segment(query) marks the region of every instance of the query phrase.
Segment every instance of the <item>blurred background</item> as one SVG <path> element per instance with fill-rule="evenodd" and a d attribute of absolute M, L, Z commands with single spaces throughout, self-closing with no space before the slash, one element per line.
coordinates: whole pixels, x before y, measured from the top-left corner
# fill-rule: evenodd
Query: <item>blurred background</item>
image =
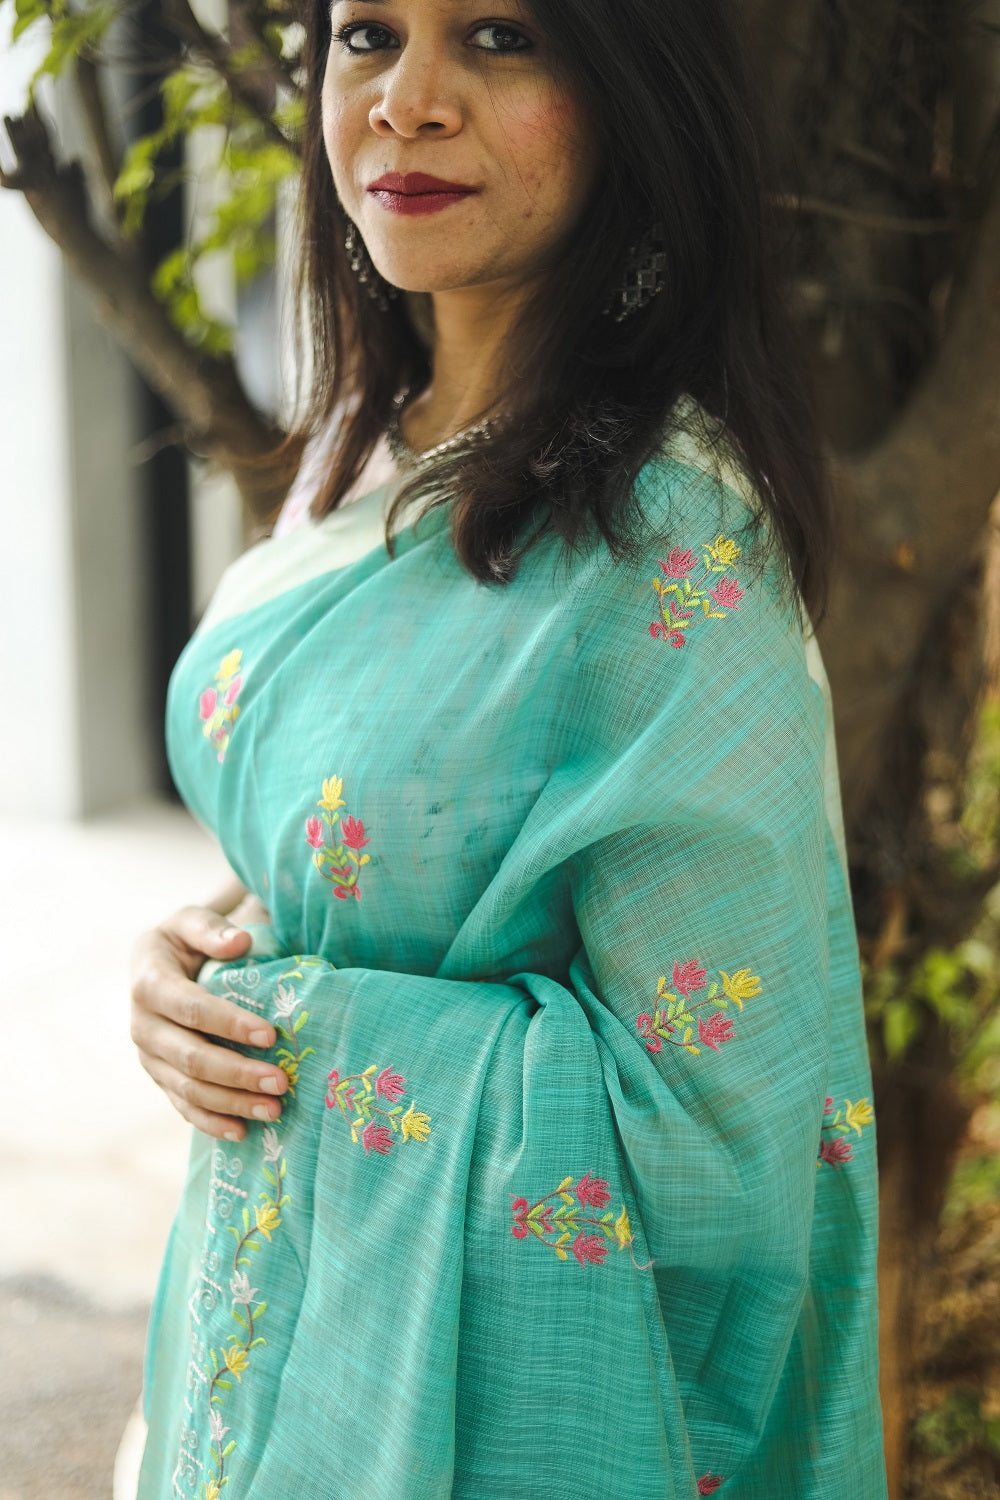
<path fill-rule="evenodd" d="M 290 268 L 301 123 L 300 25 L 290 0 L 0 0 L 0 491 L 6 525 L 0 549 L 0 905 L 8 955 L 8 1076 L 0 1110 L 0 1500 L 98 1500 L 111 1494 L 114 1447 L 139 1391 L 144 1319 L 186 1158 L 187 1130 L 139 1068 L 128 1035 L 128 954 L 135 935 L 182 903 L 204 899 L 222 883 L 222 856 L 175 801 L 161 745 L 168 673 L 219 577 L 282 496 L 283 484 L 246 464 L 274 444 L 290 414 Z M 746 53 L 771 110 L 793 298 L 823 421 L 844 538 L 833 593 L 819 635 L 833 690 L 849 849 L 870 1027 L 882 1186 L 881 1339 L 887 1458 L 893 1500 L 991 1500 L 1000 1480 L 1000 0 L 743 0 Z"/>

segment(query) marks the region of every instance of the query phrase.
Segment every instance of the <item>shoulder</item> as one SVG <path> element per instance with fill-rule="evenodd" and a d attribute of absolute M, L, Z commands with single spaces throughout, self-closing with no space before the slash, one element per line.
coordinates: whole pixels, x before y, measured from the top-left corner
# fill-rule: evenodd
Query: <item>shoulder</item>
<path fill-rule="evenodd" d="M 652 638 L 665 638 L 656 627 L 676 622 L 670 645 L 679 650 L 682 638 L 694 637 L 696 623 L 766 607 L 778 628 L 801 631 L 805 614 L 790 575 L 784 548 L 772 528 L 767 508 L 742 459 L 736 442 L 693 398 L 683 395 L 675 405 L 664 439 L 636 477 L 634 508 L 627 527 L 627 546 L 615 552 L 604 542 L 572 561 L 567 570 L 568 588 L 586 596 L 591 607 L 625 610 L 636 589 L 662 607 L 649 623 Z"/>
<path fill-rule="evenodd" d="M 812 692 L 806 654 L 806 617 L 781 547 L 771 533 L 765 509 L 728 437 L 707 430 L 710 419 L 691 402 L 679 424 L 638 476 L 635 550 L 624 560 L 612 557 L 607 548 L 595 549 L 568 570 L 564 600 L 576 644 L 577 686 L 588 715 L 619 724 L 622 735 L 639 734 L 664 716 L 676 725 L 678 712 L 688 718 L 695 702 L 701 718 L 716 722 L 720 713 L 759 722 L 768 713 L 777 724 L 812 710 Z"/>

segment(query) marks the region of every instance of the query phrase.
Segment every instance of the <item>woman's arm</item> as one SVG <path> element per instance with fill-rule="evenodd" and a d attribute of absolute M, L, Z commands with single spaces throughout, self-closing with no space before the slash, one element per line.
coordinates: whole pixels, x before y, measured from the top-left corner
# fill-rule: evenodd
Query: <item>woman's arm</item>
<path fill-rule="evenodd" d="M 249 1058 L 211 1040 L 219 1037 L 246 1047 L 269 1048 L 277 1040 L 272 1025 L 193 982 L 205 959 L 233 960 L 246 954 L 250 937 L 238 922 L 266 919 L 266 913 L 235 879 L 205 906 L 186 906 L 139 937 L 134 948 L 131 969 L 131 1034 L 142 1065 L 185 1119 L 210 1136 L 240 1141 L 246 1133 L 245 1118 L 276 1119 L 282 1110 L 277 1098 L 287 1088 L 287 1077 L 281 1068 Z"/>

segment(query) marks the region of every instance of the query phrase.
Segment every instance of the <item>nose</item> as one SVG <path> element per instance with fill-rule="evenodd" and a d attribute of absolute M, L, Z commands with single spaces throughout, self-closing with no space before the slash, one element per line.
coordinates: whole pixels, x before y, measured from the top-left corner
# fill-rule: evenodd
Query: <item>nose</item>
<path fill-rule="evenodd" d="M 412 40 L 400 51 L 394 66 L 386 76 L 381 97 L 368 113 L 371 127 L 379 137 L 417 138 L 421 135 L 450 136 L 461 130 L 463 115 L 459 94 L 459 81 L 437 48 L 416 46 Z"/>

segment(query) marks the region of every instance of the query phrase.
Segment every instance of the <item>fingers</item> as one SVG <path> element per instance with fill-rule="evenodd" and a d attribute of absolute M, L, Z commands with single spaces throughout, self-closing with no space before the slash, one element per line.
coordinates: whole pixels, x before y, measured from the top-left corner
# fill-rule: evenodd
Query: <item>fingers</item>
<path fill-rule="evenodd" d="M 243 1121 L 252 1118 L 266 1123 L 275 1121 L 280 1117 L 281 1105 L 276 1099 L 264 1100 L 258 1095 L 242 1092 L 197 1079 L 179 1070 L 159 1056 L 140 1050 L 140 1062 L 151 1078 L 162 1088 L 180 1114 L 198 1129 L 217 1138 L 239 1140 L 245 1136 L 246 1128 Z"/>
<path fill-rule="evenodd" d="M 175 947 L 179 944 L 198 957 L 199 965 L 203 956 L 219 958 L 234 958 L 247 953 L 252 937 L 231 917 L 223 916 L 207 907 L 189 906 L 181 909 L 158 928 Z"/>
<path fill-rule="evenodd" d="M 144 1068 L 164 1090 L 181 1115 L 207 1135 L 238 1141 L 246 1135 L 245 1119 L 275 1120 L 282 1110 L 277 1098 L 288 1089 L 288 1077 L 277 1065 L 245 1056 L 212 1040 L 220 1037 L 244 1048 L 270 1048 L 277 1040 L 275 1028 L 265 1019 L 205 990 L 193 981 L 206 957 L 237 959 L 248 951 L 251 936 L 207 907 L 186 907 L 136 941 L 132 964 L 131 1033 Z"/>
<path fill-rule="evenodd" d="M 151 934 L 144 946 L 137 946 L 133 969 L 133 1041 L 137 1022 L 141 1027 L 143 1014 L 169 1019 L 178 1026 L 255 1048 L 268 1048 L 276 1043 L 276 1032 L 269 1022 L 232 1002 L 214 995 L 194 982 L 179 962 L 168 938 Z M 254 1065 L 259 1076 L 277 1079 L 278 1069 L 262 1063 Z"/>
<path fill-rule="evenodd" d="M 196 1085 L 208 1085 L 226 1094 L 221 1107 L 229 1112 L 251 1117 L 254 1106 L 260 1106 L 270 1099 L 272 1107 L 266 1117 L 273 1117 L 280 1109 L 275 1100 L 287 1090 L 288 1079 L 283 1070 L 275 1065 L 252 1059 L 221 1045 L 183 1024 L 177 1024 L 163 1014 L 152 1014 L 137 1007 L 133 1010 L 132 1039 L 141 1053 L 162 1061 L 181 1077 Z M 239 1107 L 235 1101 L 238 1096 L 245 1096 L 248 1107 Z M 210 1107 L 218 1108 L 220 1100 L 217 1093 Z M 206 1107 L 206 1101 L 198 1099 L 199 1103 Z"/>

